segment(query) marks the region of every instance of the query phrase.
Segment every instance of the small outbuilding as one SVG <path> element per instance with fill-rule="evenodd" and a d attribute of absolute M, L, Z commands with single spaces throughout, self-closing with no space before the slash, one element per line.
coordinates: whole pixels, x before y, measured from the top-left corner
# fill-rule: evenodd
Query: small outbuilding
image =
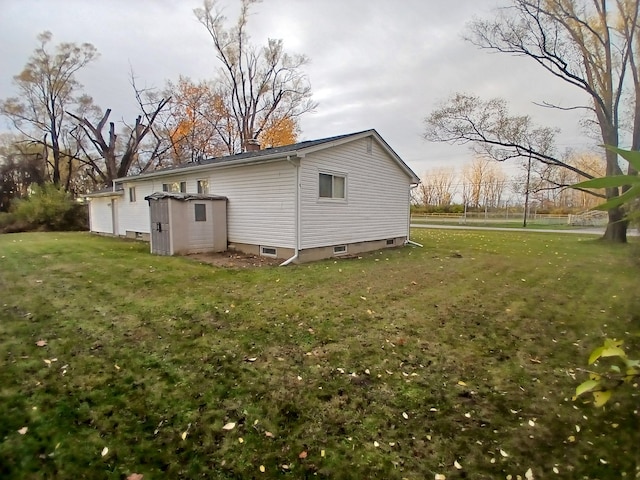
<path fill-rule="evenodd" d="M 204 194 L 194 194 L 171 192 L 156 192 L 144 198 L 149 202 L 151 253 L 162 255 L 187 254 L 210 252 L 220 252 L 227 250 L 227 218 L 226 213 L 227 197 Z"/>

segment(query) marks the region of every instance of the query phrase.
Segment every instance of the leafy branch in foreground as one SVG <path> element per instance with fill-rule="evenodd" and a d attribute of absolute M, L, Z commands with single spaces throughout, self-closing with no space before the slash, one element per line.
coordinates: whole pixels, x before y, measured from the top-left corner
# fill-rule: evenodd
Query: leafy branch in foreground
<path fill-rule="evenodd" d="M 595 209 L 604 211 L 621 206 L 625 204 L 629 204 L 640 197 L 640 177 L 637 173 L 640 169 L 640 151 L 636 151 L 626 150 L 607 145 L 605 148 L 616 153 L 626 160 L 630 165 L 629 170 L 630 174 L 624 175 L 617 175 L 592 179 L 573 185 L 573 188 L 582 190 L 587 189 L 599 189 L 603 188 L 608 189 L 621 189 L 621 195 L 610 198 L 605 202 L 595 207 Z M 626 220 L 636 220 L 640 219 L 640 211 L 627 212 Z"/>
<path fill-rule="evenodd" d="M 604 344 L 592 351 L 588 361 L 590 366 L 600 359 L 605 358 L 610 358 L 615 360 L 606 372 L 601 372 L 589 371 L 589 379 L 579 385 L 576 389 L 574 400 L 580 396 L 587 393 L 592 393 L 594 398 L 594 404 L 598 407 L 604 406 L 611 397 L 614 390 L 625 384 L 630 384 L 635 380 L 640 377 L 640 360 L 635 360 L 628 358 L 625 351 L 621 348 L 623 341 L 618 341 L 609 339 L 605 339 Z M 637 387 L 637 382 L 632 386 Z"/>

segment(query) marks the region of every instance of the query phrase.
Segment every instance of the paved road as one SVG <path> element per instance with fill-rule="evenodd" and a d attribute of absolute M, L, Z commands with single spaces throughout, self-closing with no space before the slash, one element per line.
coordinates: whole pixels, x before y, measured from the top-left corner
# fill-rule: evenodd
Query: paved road
<path fill-rule="evenodd" d="M 554 233 L 581 234 L 602 236 L 604 233 L 604 228 L 590 228 L 571 230 L 537 229 L 518 228 L 490 227 L 478 226 L 445 225 L 443 224 L 417 224 L 413 223 L 409 226 L 413 228 L 448 229 L 457 230 L 478 230 L 501 231 L 537 232 L 550 233 Z M 627 231 L 627 236 L 639 236 L 638 230 L 634 228 Z"/>

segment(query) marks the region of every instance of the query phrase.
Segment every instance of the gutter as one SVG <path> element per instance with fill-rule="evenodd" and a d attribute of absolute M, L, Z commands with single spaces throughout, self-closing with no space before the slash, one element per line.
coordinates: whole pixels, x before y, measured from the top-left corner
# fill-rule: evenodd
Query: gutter
<path fill-rule="evenodd" d="M 286 160 L 296 168 L 296 189 L 295 212 L 295 244 L 294 255 L 279 265 L 280 266 L 286 266 L 298 259 L 300 244 L 300 225 L 301 221 L 300 214 L 301 216 L 300 199 L 300 161 L 292 161 L 290 155 L 287 155 Z"/>

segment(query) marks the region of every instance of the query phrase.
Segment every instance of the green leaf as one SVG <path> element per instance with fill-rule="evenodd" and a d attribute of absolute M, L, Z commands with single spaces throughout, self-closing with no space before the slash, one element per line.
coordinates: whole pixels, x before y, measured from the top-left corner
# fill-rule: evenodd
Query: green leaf
<path fill-rule="evenodd" d="M 600 356 L 603 357 L 612 357 L 616 356 L 621 358 L 625 358 L 626 357 L 626 353 L 621 348 L 617 347 L 605 347 L 602 352 Z"/>
<path fill-rule="evenodd" d="M 639 196 L 640 196 L 640 185 L 635 185 L 621 195 L 610 199 L 606 202 L 595 207 L 593 207 L 597 210 L 607 210 L 615 208 Z"/>
<path fill-rule="evenodd" d="M 609 176 L 598 178 L 596 178 L 581 182 L 572 186 L 572 188 L 595 188 L 599 189 L 601 188 L 620 187 L 627 185 L 640 184 L 640 176 L 636 175 L 618 175 L 616 176 Z"/>
<path fill-rule="evenodd" d="M 640 171 L 640 152 L 638 151 L 626 150 L 616 147 L 608 145 L 605 145 L 605 148 L 611 151 L 615 152 L 631 164 L 636 170 Z"/>
<path fill-rule="evenodd" d="M 576 389 L 576 398 L 584 393 L 588 392 L 600 385 L 600 382 L 595 380 L 588 380 L 580 384 Z"/>
<path fill-rule="evenodd" d="M 619 366 L 617 365 L 611 365 L 610 370 L 617 373 L 621 373 L 621 370 Z"/>
<path fill-rule="evenodd" d="M 611 390 L 607 390 L 603 391 L 593 392 L 594 399 L 594 403 L 596 407 L 601 407 L 607 403 L 607 402 L 610 398 L 612 394 Z"/>
<path fill-rule="evenodd" d="M 599 347 L 595 349 L 594 349 L 591 354 L 588 360 L 588 364 L 590 365 L 594 363 L 595 361 L 599 359 L 603 352 L 605 347 Z"/>

